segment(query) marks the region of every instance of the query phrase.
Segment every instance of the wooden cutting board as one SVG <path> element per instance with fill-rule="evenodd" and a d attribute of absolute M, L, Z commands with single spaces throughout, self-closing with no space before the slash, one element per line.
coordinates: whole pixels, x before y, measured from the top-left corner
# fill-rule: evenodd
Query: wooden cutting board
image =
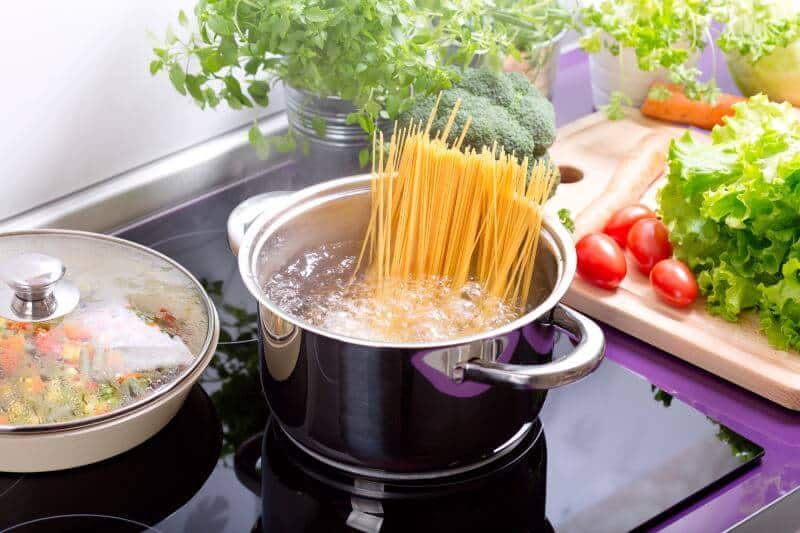
<path fill-rule="evenodd" d="M 648 278 L 637 270 L 629 258 L 628 275 L 616 291 L 608 291 L 597 288 L 576 277 L 564 300 L 566 304 L 691 363 L 793 410 L 800 410 L 800 353 L 783 351 L 772 348 L 758 328 L 756 315 L 743 316 L 739 323 L 730 323 L 707 313 L 702 297 L 687 309 L 677 309 L 661 302 L 652 291 Z M 683 134 L 686 129 L 645 118 L 636 110 L 629 110 L 626 119 L 611 122 L 601 113 L 593 114 L 559 129 L 556 143 L 551 149 L 551 156 L 557 165 L 574 169 L 561 174 L 569 181 L 583 174 L 580 180 L 560 185 L 548 208 L 554 210 L 567 207 L 575 218 L 600 197 L 622 159 L 630 154 L 644 136 L 657 131 L 676 137 Z M 640 201 L 652 208 L 656 207 L 655 194 L 664 181 L 663 175 L 647 188 Z M 606 218 L 625 202 L 597 215 Z M 596 220 L 597 226 L 602 227 L 606 220 Z M 701 139 L 705 134 L 695 133 Z"/>

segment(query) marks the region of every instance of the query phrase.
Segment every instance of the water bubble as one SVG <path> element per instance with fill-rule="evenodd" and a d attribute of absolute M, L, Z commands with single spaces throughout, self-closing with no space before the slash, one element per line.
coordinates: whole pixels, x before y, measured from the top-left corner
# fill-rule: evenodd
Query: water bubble
<path fill-rule="evenodd" d="M 270 277 L 265 286 L 268 295 L 275 304 L 289 313 L 318 327 L 342 335 L 365 339 L 399 342 L 426 342 L 452 339 L 496 328 L 518 318 L 520 310 L 491 295 L 478 283 L 472 280 L 457 288 L 451 287 L 448 278 L 434 277 L 418 280 L 386 280 L 383 289 L 386 298 L 376 298 L 379 287 L 373 278 L 362 274 L 352 279 L 358 257 L 348 252 L 358 248 L 351 243 L 332 243 L 306 252 Z"/>

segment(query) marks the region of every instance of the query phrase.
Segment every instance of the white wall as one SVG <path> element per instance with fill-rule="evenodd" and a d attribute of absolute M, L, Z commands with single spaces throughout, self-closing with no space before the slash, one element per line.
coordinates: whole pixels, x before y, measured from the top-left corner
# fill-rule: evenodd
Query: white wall
<path fill-rule="evenodd" d="M 216 111 L 200 109 L 173 89 L 165 75 L 149 76 L 148 65 L 152 58 L 151 45 L 146 36 L 148 29 L 163 37 L 168 21 L 177 27 L 177 12 L 182 8 L 191 13 L 194 0 L 81 0 L 77 2 L 46 0 L 42 2 L 20 2 L 4 5 L 3 18 L 6 22 L 0 36 L 0 167 L 0 220 L 246 123 L 263 111 L 232 111 L 221 104 Z M 282 104 L 282 97 L 276 94 L 272 99 Z"/>

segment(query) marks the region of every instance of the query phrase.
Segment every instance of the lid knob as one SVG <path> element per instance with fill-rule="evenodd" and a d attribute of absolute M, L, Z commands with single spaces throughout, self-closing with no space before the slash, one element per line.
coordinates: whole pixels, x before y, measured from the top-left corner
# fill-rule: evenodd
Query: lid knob
<path fill-rule="evenodd" d="M 4 281 L 13 292 L 9 307 L 15 316 L 6 318 L 40 321 L 60 316 L 73 309 L 77 303 L 76 289 L 62 279 L 66 272 L 65 266 L 58 258 L 38 253 L 26 253 L 11 257 L 0 265 L 0 280 Z M 62 283 L 71 295 L 60 306 L 56 289 Z M 0 311 L 1 315 L 5 316 L 9 313 Z"/>

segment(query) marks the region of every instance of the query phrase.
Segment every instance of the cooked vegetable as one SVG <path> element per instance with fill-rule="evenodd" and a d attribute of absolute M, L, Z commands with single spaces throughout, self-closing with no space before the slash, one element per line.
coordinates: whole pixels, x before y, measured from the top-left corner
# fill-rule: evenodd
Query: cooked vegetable
<path fill-rule="evenodd" d="M 614 213 L 603 228 L 603 232 L 611 237 L 624 249 L 627 245 L 627 239 L 630 228 L 638 221 L 645 218 L 657 218 L 655 213 L 645 206 L 639 204 L 621 208 Z"/>
<path fill-rule="evenodd" d="M 119 322 L 105 320 L 116 311 L 105 314 L 80 309 L 62 321 L 43 322 L 34 324 L 0 320 L 0 424 L 34 424 L 65 421 L 107 412 L 143 396 L 174 375 L 179 366 L 165 365 L 156 353 L 143 357 L 151 362 L 140 371 L 118 372 L 127 364 L 133 365 L 141 348 L 134 345 L 156 339 L 165 340 L 153 350 L 168 351 L 163 342 L 174 342 L 180 327 L 179 321 L 164 309 L 155 315 L 139 312 L 134 314 L 122 307 L 134 321 L 124 322 L 126 340 L 134 344 L 127 360 L 120 351 L 127 347 L 111 347 L 116 344 L 105 327 L 121 326 Z M 149 333 L 145 340 L 135 332 L 137 326 Z M 148 325 L 160 330 L 154 336 Z M 137 315 L 146 322 L 141 324 Z"/>
<path fill-rule="evenodd" d="M 651 285 L 658 296 L 671 305 L 678 307 L 684 307 L 692 303 L 696 298 L 698 291 L 698 287 L 694 276 L 685 263 L 672 258 L 659 261 L 652 269 L 649 277 Z"/>
<path fill-rule="evenodd" d="M 639 270 L 647 275 L 655 264 L 672 256 L 672 249 L 667 228 L 660 220 L 651 218 L 644 218 L 633 224 L 628 233 L 627 246 Z"/>
<path fill-rule="evenodd" d="M 711 143 L 696 143 L 688 134 L 673 143 L 669 153 L 670 169 L 667 183 L 658 196 L 662 216 L 669 229 L 677 258 L 683 260 L 695 272 L 700 290 L 707 298 L 708 311 L 734 322 L 744 310 L 753 309 L 760 311 L 762 327 L 771 343 L 780 348 L 800 348 L 800 223 L 800 126 L 790 105 L 772 103 L 762 94 L 734 106 L 735 114 L 727 119 L 726 125 L 712 130 Z"/>
<path fill-rule="evenodd" d="M 484 147 L 492 147 L 495 143 L 506 152 L 515 154 L 520 162 L 526 157 L 532 162 L 546 157 L 546 151 L 554 142 L 556 133 L 554 107 L 521 73 L 497 73 L 484 69 L 465 69 L 460 79 L 453 88 L 442 92 L 438 112 L 432 124 L 432 132 L 443 131 L 448 121 L 449 111 L 454 108 L 457 99 L 461 98 L 461 104 L 448 138 L 454 144 L 469 118 L 473 118 L 463 142 L 464 147 L 479 150 Z M 412 122 L 425 124 L 437 100 L 436 96 L 420 97 L 400 119 L 402 125 Z"/>
<path fill-rule="evenodd" d="M 642 114 L 653 118 L 692 125 L 706 129 L 710 129 L 717 125 L 723 124 L 723 117 L 733 114 L 732 106 L 745 99 L 741 97 L 723 93 L 718 95 L 714 104 L 704 101 L 692 100 L 687 97 L 679 85 L 672 84 L 656 84 L 651 90 L 641 107 Z"/>
<path fill-rule="evenodd" d="M 581 277 L 587 281 L 601 288 L 612 290 L 617 288 L 627 272 L 627 265 L 623 251 L 611 237 L 601 233 L 595 233 L 584 236 L 576 243 L 577 265 L 577 270 Z"/>

